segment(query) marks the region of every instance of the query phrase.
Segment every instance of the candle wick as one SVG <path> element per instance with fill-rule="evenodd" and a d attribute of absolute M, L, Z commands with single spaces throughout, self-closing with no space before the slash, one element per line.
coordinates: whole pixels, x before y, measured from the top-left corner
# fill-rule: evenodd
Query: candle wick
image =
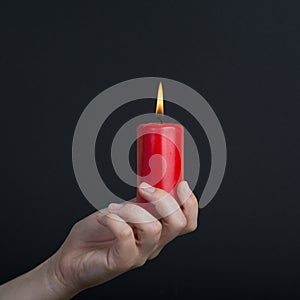
<path fill-rule="evenodd" d="M 161 114 L 157 114 L 157 118 L 159 119 L 160 123 L 163 123 L 162 116 Z"/>

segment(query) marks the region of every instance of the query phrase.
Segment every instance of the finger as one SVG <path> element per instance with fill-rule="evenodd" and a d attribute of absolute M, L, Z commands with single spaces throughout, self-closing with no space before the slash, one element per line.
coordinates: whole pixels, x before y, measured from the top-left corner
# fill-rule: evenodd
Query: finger
<path fill-rule="evenodd" d="M 120 216 L 124 220 L 132 225 L 136 238 L 136 243 L 140 250 L 143 256 L 147 259 L 157 246 L 159 241 L 162 228 L 162 226 L 160 222 L 148 212 L 144 209 L 136 204 L 129 203 L 123 204 L 111 203 L 108 207 L 109 211 Z"/>
<path fill-rule="evenodd" d="M 107 236 L 111 236 L 111 231 L 106 227 L 100 224 L 97 220 L 97 216 L 100 212 L 96 212 L 82 219 L 75 224 L 73 225 L 72 230 L 73 234 L 72 234 L 67 237 L 68 241 L 75 245 L 82 243 L 84 241 L 97 240 L 99 237 L 99 233 L 103 237 Z"/>
<path fill-rule="evenodd" d="M 196 230 L 198 222 L 198 202 L 195 196 L 191 190 L 187 182 L 183 181 L 178 184 L 177 189 L 177 195 L 180 202 L 182 211 L 185 216 L 187 223 L 185 227 L 181 232 L 180 234 L 183 234 L 191 232 L 195 230 Z"/>
<path fill-rule="evenodd" d="M 177 202 L 170 194 L 163 190 L 156 188 L 152 187 L 145 183 L 142 183 L 139 187 L 139 192 L 142 197 L 146 200 L 152 203 L 159 214 L 160 214 L 161 218 L 160 220 L 163 226 L 162 230 L 161 241 L 161 246 L 165 245 L 165 244 L 173 239 L 183 230 L 187 223 L 187 221 L 184 215 Z"/>
<path fill-rule="evenodd" d="M 147 211 L 138 205 L 138 204 L 126 201 L 126 202 L 121 204 L 117 203 L 112 203 L 107 207 L 108 212 L 111 212 L 115 213 L 121 217 L 125 222 L 129 222 L 133 224 L 137 224 L 150 223 L 157 221 L 157 219 Z"/>
<path fill-rule="evenodd" d="M 116 240 L 115 244 L 110 252 L 111 257 L 108 260 L 108 265 L 113 269 L 118 268 L 118 264 L 122 268 L 132 267 L 135 258 L 137 253 L 137 248 L 135 242 L 134 234 L 132 229 L 122 218 L 115 214 L 109 213 L 111 214 L 104 215 L 100 212 L 97 216 L 97 221 L 102 225 L 106 227 L 111 231 L 114 236 Z"/>

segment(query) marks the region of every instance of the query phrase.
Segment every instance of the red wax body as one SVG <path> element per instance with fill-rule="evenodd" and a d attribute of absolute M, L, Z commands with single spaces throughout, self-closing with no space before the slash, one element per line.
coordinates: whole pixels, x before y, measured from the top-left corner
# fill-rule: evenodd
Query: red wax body
<path fill-rule="evenodd" d="M 168 123 L 149 123 L 140 125 L 137 129 L 137 173 L 138 177 L 137 182 L 138 186 L 143 181 L 151 185 L 169 192 L 177 200 L 176 187 L 179 182 L 183 180 L 184 172 L 184 127 L 178 124 Z M 143 203 L 148 201 L 141 198 L 137 192 L 137 202 Z"/>

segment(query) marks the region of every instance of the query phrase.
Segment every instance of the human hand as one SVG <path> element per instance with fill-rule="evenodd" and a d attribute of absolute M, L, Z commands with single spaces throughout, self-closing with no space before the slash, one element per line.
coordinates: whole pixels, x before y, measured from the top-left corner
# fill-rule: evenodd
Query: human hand
<path fill-rule="evenodd" d="M 93 214 L 83 219 L 74 225 L 69 235 L 62 246 L 49 260 L 49 274 L 54 278 L 53 289 L 57 291 L 57 295 L 64 295 L 70 297 L 85 289 L 105 282 L 131 269 L 141 266 L 148 260 L 152 259 L 158 255 L 165 245 L 177 236 L 195 230 L 197 226 L 198 206 L 197 200 L 189 188 L 187 183 L 183 181 L 178 184 L 177 193 L 180 205 L 169 194 L 162 190 L 154 188 L 146 184 L 142 184 L 139 188 L 139 192 L 143 198 L 152 203 L 162 218 L 157 219 L 144 208 L 132 202 L 125 202 L 121 204 L 110 204 L 107 209 Z"/>

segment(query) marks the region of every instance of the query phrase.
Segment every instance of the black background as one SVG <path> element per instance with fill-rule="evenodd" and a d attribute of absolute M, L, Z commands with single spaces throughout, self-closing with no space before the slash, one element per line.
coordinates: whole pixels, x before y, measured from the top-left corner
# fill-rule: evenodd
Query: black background
<path fill-rule="evenodd" d="M 101 91 L 123 80 L 146 76 L 159 76 L 178 80 L 192 87 L 206 98 L 218 116 L 226 136 L 228 151 L 228 164 L 223 184 L 213 201 L 201 211 L 198 231 L 177 239 L 165 248 L 159 257 L 142 268 L 127 273 L 108 283 L 81 293 L 74 299 L 133 298 L 143 299 L 153 296 L 178 299 L 185 296 L 204 299 L 295 299 L 300 297 L 299 279 L 300 251 L 299 233 L 300 229 L 299 174 L 299 83 L 300 67 L 299 14 L 300 4 L 296 1 L 189 1 L 89 2 L 15 1 L 1 1 L 0 17 L 1 29 L 1 125 L 1 232 L 0 281 L 4 282 L 30 269 L 51 255 L 63 241 L 74 222 L 95 210 L 82 195 L 74 177 L 71 158 L 72 136 L 79 116 L 88 103 Z"/>

